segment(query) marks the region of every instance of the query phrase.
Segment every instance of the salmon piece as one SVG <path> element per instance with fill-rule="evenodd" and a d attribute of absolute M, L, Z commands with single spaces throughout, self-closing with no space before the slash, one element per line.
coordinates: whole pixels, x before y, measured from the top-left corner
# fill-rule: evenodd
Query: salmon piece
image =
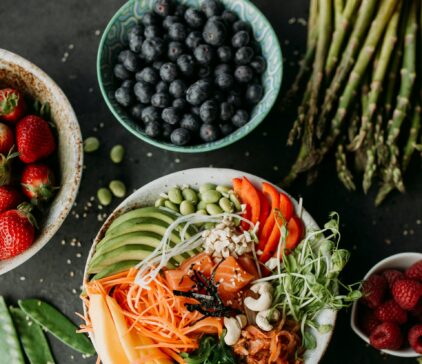
<path fill-rule="evenodd" d="M 171 270 L 167 270 L 163 273 L 170 289 L 173 290 L 177 290 L 185 292 L 190 291 L 195 285 L 195 284 L 189 276 L 183 271 L 179 269 L 175 269 Z"/>
<path fill-rule="evenodd" d="M 208 278 L 210 277 L 215 265 L 210 255 L 206 253 L 201 253 L 186 260 L 180 265 L 179 270 L 183 271 L 186 274 L 192 273 L 193 270 L 200 271 Z"/>

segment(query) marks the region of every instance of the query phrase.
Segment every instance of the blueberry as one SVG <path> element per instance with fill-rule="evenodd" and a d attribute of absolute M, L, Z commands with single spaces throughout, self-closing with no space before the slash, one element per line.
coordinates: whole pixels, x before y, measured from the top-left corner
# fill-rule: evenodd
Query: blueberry
<path fill-rule="evenodd" d="M 191 132 L 188 130 L 184 128 L 176 128 L 171 134 L 170 138 L 172 143 L 179 146 L 183 146 L 188 144 L 190 142 L 191 138 Z"/>
<path fill-rule="evenodd" d="M 220 88 L 224 90 L 230 89 L 233 85 L 234 83 L 234 79 L 232 75 L 227 73 L 220 73 L 215 76 L 215 84 Z"/>
<path fill-rule="evenodd" d="M 264 92 L 263 88 L 261 84 L 252 84 L 247 87 L 247 89 L 245 95 L 246 100 L 250 103 L 252 104 L 256 104 L 262 99 Z"/>
<path fill-rule="evenodd" d="M 222 73 L 226 73 L 231 74 L 233 71 L 232 67 L 228 64 L 222 63 L 224 64 L 219 64 L 214 70 L 214 74 L 217 75 Z"/>
<path fill-rule="evenodd" d="M 188 8 L 184 14 L 184 18 L 187 24 L 192 28 L 199 28 L 203 26 L 204 24 L 204 14 L 200 11 L 196 9 L 192 8 Z"/>
<path fill-rule="evenodd" d="M 156 14 L 163 17 L 168 16 L 172 9 L 172 1 L 170 0 L 156 0 L 156 1 L 154 5 L 154 10 Z"/>
<path fill-rule="evenodd" d="M 138 70 L 139 66 L 139 58 L 132 52 L 128 54 L 127 55 L 123 63 L 123 65 L 127 70 L 131 72 L 135 72 Z"/>
<path fill-rule="evenodd" d="M 173 61 L 175 61 L 183 54 L 184 48 L 182 43 L 174 41 L 173 41 L 169 43 L 168 48 L 168 52 L 167 54 L 169 59 Z"/>
<path fill-rule="evenodd" d="M 124 50 L 123 50 L 118 54 L 117 59 L 118 63 L 123 63 L 126 59 L 129 56 L 134 53 L 131 50 L 127 49 L 126 49 Z"/>
<path fill-rule="evenodd" d="M 156 121 L 157 123 L 160 119 L 160 110 L 152 106 L 148 106 L 142 110 L 142 114 L 141 115 L 142 121 L 146 124 Z"/>
<path fill-rule="evenodd" d="M 228 102 L 222 102 L 220 108 L 220 119 L 224 121 L 229 121 L 232 117 L 234 115 L 235 109 L 233 104 Z"/>
<path fill-rule="evenodd" d="M 181 18 L 178 16 L 167 16 L 164 20 L 162 24 L 163 28 L 168 30 L 171 25 L 175 23 L 181 22 Z"/>
<path fill-rule="evenodd" d="M 219 136 L 219 129 L 217 126 L 210 124 L 203 124 L 200 129 L 200 138 L 205 142 L 212 142 L 217 140 Z"/>
<path fill-rule="evenodd" d="M 227 136 L 231 134 L 235 129 L 235 127 L 230 123 L 226 123 L 224 124 L 220 124 L 219 127 L 220 130 L 222 135 L 225 136 Z"/>
<path fill-rule="evenodd" d="M 169 94 L 165 92 L 156 92 L 151 98 L 151 105 L 158 108 L 163 108 L 163 109 L 169 106 L 171 102 L 171 99 Z"/>
<path fill-rule="evenodd" d="M 221 16 L 222 16 L 222 18 L 226 23 L 227 24 L 231 24 L 237 21 L 238 19 L 238 17 L 236 13 L 232 11 L 228 10 L 224 10 Z"/>
<path fill-rule="evenodd" d="M 173 132 L 174 128 L 175 127 L 167 123 L 162 123 L 161 127 L 162 129 L 162 137 L 166 140 L 170 140 L 171 133 Z"/>
<path fill-rule="evenodd" d="M 198 116 L 199 118 L 200 108 L 201 107 L 194 106 L 192 107 L 191 108 L 191 112 L 192 114 Z"/>
<path fill-rule="evenodd" d="M 177 124 L 180 120 L 181 119 L 181 115 L 180 110 L 174 107 L 169 107 L 162 110 L 161 116 L 162 120 L 169 124 L 173 125 Z"/>
<path fill-rule="evenodd" d="M 156 61 L 164 52 L 164 45 L 163 41 L 159 38 L 150 38 L 152 39 L 148 39 L 143 42 L 142 47 L 142 54 L 144 58 L 148 61 Z"/>
<path fill-rule="evenodd" d="M 159 81 L 156 85 L 156 89 L 155 87 L 156 92 L 168 92 L 169 86 L 167 82 L 163 81 Z"/>
<path fill-rule="evenodd" d="M 250 47 L 243 47 L 239 49 L 238 49 L 236 53 L 235 54 L 235 63 L 240 65 L 244 65 L 250 63 L 254 55 L 254 52 L 252 48 Z"/>
<path fill-rule="evenodd" d="M 137 81 L 143 81 L 150 84 L 155 85 L 156 85 L 159 80 L 159 76 L 156 70 L 152 67 L 146 67 L 141 71 L 137 73 L 136 73 L 135 77 Z"/>
<path fill-rule="evenodd" d="M 182 74 L 186 76 L 190 76 L 194 73 L 195 67 L 195 63 L 194 58 L 190 55 L 185 54 L 180 56 L 177 60 L 177 64 L 179 69 Z"/>
<path fill-rule="evenodd" d="M 159 71 L 164 63 L 163 61 L 156 61 L 154 62 L 153 62 L 152 66 L 155 70 Z"/>
<path fill-rule="evenodd" d="M 220 46 L 224 43 L 226 36 L 226 32 L 227 32 L 225 24 L 221 21 L 216 20 L 214 21 L 208 20 L 203 30 L 202 36 L 206 43 L 207 43 L 214 46 Z"/>
<path fill-rule="evenodd" d="M 249 83 L 253 78 L 253 72 L 252 68 L 246 65 L 241 65 L 236 68 L 234 75 L 236 80 L 241 83 Z"/>
<path fill-rule="evenodd" d="M 211 74 L 211 67 L 209 65 L 205 64 L 201 66 L 200 66 L 198 70 L 198 74 L 199 78 L 204 79 L 204 78 L 208 78 Z"/>
<path fill-rule="evenodd" d="M 205 0 L 201 5 L 201 9 L 205 14 L 208 17 L 217 16 L 221 14 L 224 8 L 220 2 L 215 0 Z"/>
<path fill-rule="evenodd" d="M 136 97 L 141 103 L 146 104 L 150 103 L 151 98 L 153 94 L 153 88 L 149 84 L 142 82 L 137 82 L 134 87 L 134 92 Z"/>
<path fill-rule="evenodd" d="M 115 77 L 121 80 L 126 80 L 130 78 L 131 77 L 131 73 L 121 64 L 120 65 L 119 63 L 114 66 L 113 71 Z"/>
<path fill-rule="evenodd" d="M 146 39 L 151 38 L 157 38 L 161 36 L 161 32 L 160 28 L 156 25 L 150 25 L 146 27 L 145 28 L 144 35 Z"/>
<path fill-rule="evenodd" d="M 132 89 L 134 85 L 135 82 L 132 80 L 128 79 L 128 80 L 123 81 L 121 85 L 121 87 L 125 88 L 129 88 Z"/>
<path fill-rule="evenodd" d="M 175 98 L 180 98 L 184 96 L 187 88 L 185 82 L 179 79 L 172 81 L 169 87 L 169 93 Z"/>
<path fill-rule="evenodd" d="M 233 25 L 233 30 L 235 33 L 243 30 L 248 32 L 249 33 L 251 32 L 251 28 L 250 24 L 244 21 L 240 20 L 237 20 Z"/>
<path fill-rule="evenodd" d="M 136 24 L 136 25 L 129 29 L 127 36 L 128 36 L 128 40 L 130 41 L 131 37 L 136 36 L 142 35 L 144 31 L 144 28 L 142 24 Z"/>
<path fill-rule="evenodd" d="M 240 94 L 233 90 L 234 91 L 231 91 L 228 97 L 227 101 L 232 104 L 236 107 L 238 108 L 241 107 L 242 103 L 242 99 L 240 95 Z"/>
<path fill-rule="evenodd" d="M 232 59 L 232 51 L 231 47 L 227 46 L 222 46 L 217 49 L 217 55 L 220 61 L 226 63 L 226 62 L 230 62 Z"/>
<path fill-rule="evenodd" d="M 159 24 L 158 23 L 158 18 L 156 14 L 150 11 L 143 14 L 143 15 L 141 19 L 142 23 L 146 26 Z"/>
<path fill-rule="evenodd" d="M 140 53 L 142 51 L 142 47 L 144 40 L 142 36 L 140 35 L 136 35 L 138 36 L 134 36 L 129 39 L 129 46 L 130 50 L 136 53 Z"/>
<path fill-rule="evenodd" d="M 147 122 L 145 129 L 145 134 L 150 137 L 154 138 L 158 138 L 161 134 L 162 129 L 160 123 L 157 121 L 152 121 L 148 123 Z"/>
<path fill-rule="evenodd" d="M 200 110 L 200 116 L 201 120 L 205 123 L 213 123 L 216 119 L 219 113 L 219 109 L 217 103 L 213 100 L 208 100 L 201 105 Z"/>
<path fill-rule="evenodd" d="M 176 7 L 175 11 L 175 15 L 182 16 L 182 18 L 187 9 L 187 6 L 183 4 L 178 4 Z"/>
<path fill-rule="evenodd" d="M 193 84 L 189 87 L 186 93 L 186 98 L 188 102 L 192 105 L 197 106 L 201 104 L 207 99 L 209 98 L 211 91 L 211 84 L 206 80 L 199 80 Z"/>
<path fill-rule="evenodd" d="M 197 61 L 202 64 L 208 64 L 212 62 L 215 57 L 214 48 L 207 44 L 200 44 L 194 51 L 194 55 Z"/>
<path fill-rule="evenodd" d="M 237 110 L 235 114 L 234 114 L 232 118 L 232 122 L 235 127 L 239 128 L 245 125 L 249 120 L 249 114 L 244 110 Z"/>
<path fill-rule="evenodd" d="M 163 81 L 170 82 L 174 81 L 177 77 L 178 73 L 176 64 L 174 63 L 168 62 L 163 64 L 160 70 L 160 76 Z"/>
<path fill-rule="evenodd" d="M 258 56 L 253 59 L 253 60 L 250 64 L 250 65 L 254 70 L 257 74 L 261 74 L 265 72 L 266 68 L 266 62 L 264 58 L 260 56 Z"/>
<path fill-rule="evenodd" d="M 189 48 L 194 49 L 203 41 L 201 32 L 197 31 L 194 31 L 189 33 L 185 41 L 186 44 Z"/>
<path fill-rule="evenodd" d="M 144 107 L 142 104 L 137 104 L 131 107 L 129 112 L 131 117 L 136 121 L 142 121 L 142 111 Z"/>
<path fill-rule="evenodd" d="M 185 114 L 182 119 L 180 123 L 180 126 L 193 132 L 198 132 L 200 128 L 202 123 L 201 122 L 197 116 L 198 115 L 192 114 Z"/>
<path fill-rule="evenodd" d="M 245 46 L 249 44 L 250 40 L 250 36 L 248 32 L 243 30 L 234 34 L 231 41 L 233 47 L 238 48 L 244 47 Z"/>
<path fill-rule="evenodd" d="M 180 110 L 184 110 L 187 106 L 188 105 L 186 99 L 184 98 L 178 98 L 173 100 L 172 106 Z"/>
<path fill-rule="evenodd" d="M 168 30 L 168 34 L 171 39 L 178 41 L 183 41 L 186 39 L 187 35 L 187 31 L 185 26 L 181 23 L 175 23 L 171 25 L 170 26 Z"/>
<path fill-rule="evenodd" d="M 115 92 L 115 98 L 117 102 L 118 103 L 122 106 L 127 107 L 131 104 L 132 104 L 134 100 L 131 90 L 127 88 L 119 87 Z"/>

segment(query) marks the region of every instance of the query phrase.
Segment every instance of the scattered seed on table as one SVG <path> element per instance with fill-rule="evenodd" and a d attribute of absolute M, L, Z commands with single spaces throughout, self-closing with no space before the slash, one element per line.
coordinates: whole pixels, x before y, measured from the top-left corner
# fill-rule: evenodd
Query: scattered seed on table
<path fill-rule="evenodd" d="M 95 33 L 96 36 L 98 36 L 102 33 L 101 32 L 100 30 L 96 30 Z"/>
<path fill-rule="evenodd" d="M 280 170 L 279 169 L 279 167 L 277 166 L 273 166 L 273 170 L 276 171 Z"/>
<path fill-rule="evenodd" d="M 62 244 L 64 246 L 66 243 L 65 239 L 64 241 L 63 239 L 61 242 L 61 246 Z"/>
<path fill-rule="evenodd" d="M 246 151 L 245 154 L 246 157 L 249 157 L 250 155 L 249 151 Z"/>
<path fill-rule="evenodd" d="M 152 157 L 153 154 L 150 152 L 149 151 L 146 155 L 148 156 L 146 157 L 150 157 L 148 158 Z"/>
<path fill-rule="evenodd" d="M 98 138 L 94 137 L 89 137 L 84 140 L 84 149 L 85 153 L 92 153 L 98 150 L 100 146 L 100 142 L 99 142 Z"/>
<path fill-rule="evenodd" d="M 77 253 L 76 256 L 77 258 L 81 258 L 82 256 L 82 254 L 81 253 Z"/>
<path fill-rule="evenodd" d="M 180 163 L 180 159 L 178 158 L 176 158 L 175 161 L 175 163 Z"/>
<path fill-rule="evenodd" d="M 125 184 L 121 181 L 117 180 L 114 180 L 110 182 L 109 187 L 110 190 L 114 196 L 118 198 L 122 198 L 126 196 L 126 192 L 127 192 Z"/>
<path fill-rule="evenodd" d="M 125 152 L 125 150 L 123 146 L 121 145 L 114 145 L 110 152 L 110 158 L 114 164 L 115 163 L 118 164 L 122 162 L 124 158 Z"/>
<path fill-rule="evenodd" d="M 66 259 L 68 260 L 66 261 L 69 266 L 71 264 L 71 260 L 70 259 Z"/>
<path fill-rule="evenodd" d="M 108 188 L 102 187 L 97 192 L 97 198 L 101 205 L 106 206 L 110 205 L 112 201 L 112 194 L 110 190 Z"/>
<path fill-rule="evenodd" d="M 21 281 L 25 281 L 26 279 L 26 277 L 22 276 L 20 278 Z"/>

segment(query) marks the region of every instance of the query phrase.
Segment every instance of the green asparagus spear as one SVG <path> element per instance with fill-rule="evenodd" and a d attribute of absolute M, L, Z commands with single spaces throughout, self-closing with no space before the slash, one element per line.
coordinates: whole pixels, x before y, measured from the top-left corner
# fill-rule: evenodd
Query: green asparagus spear
<path fill-rule="evenodd" d="M 343 0 L 334 0 L 334 12 L 335 24 L 335 28 L 336 30 L 340 28 L 342 19 L 343 11 L 344 10 L 343 7 L 344 7 Z"/>
<path fill-rule="evenodd" d="M 406 171 L 410 162 L 412 156 L 415 150 L 419 133 L 421 128 L 421 108 L 419 104 L 415 108 L 411 124 L 411 128 L 410 130 L 408 139 L 404 149 L 403 155 L 402 166 L 403 171 Z"/>
<path fill-rule="evenodd" d="M 337 150 L 335 154 L 336 161 L 336 165 L 338 177 L 345 187 L 349 190 L 350 190 L 354 191 L 356 188 L 355 184 L 353 180 L 353 176 L 347 166 L 347 160 L 345 151 L 344 147 L 342 143 L 338 143 Z"/>

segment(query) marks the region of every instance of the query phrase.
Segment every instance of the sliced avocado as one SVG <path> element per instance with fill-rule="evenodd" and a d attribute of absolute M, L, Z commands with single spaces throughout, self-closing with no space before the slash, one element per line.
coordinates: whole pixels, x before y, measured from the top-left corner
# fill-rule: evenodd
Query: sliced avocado
<path fill-rule="evenodd" d="M 131 245 L 138 244 L 147 245 L 156 248 L 160 244 L 162 237 L 161 235 L 152 232 L 146 231 L 136 231 L 133 232 L 109 238 L 104 242 L 100 241 L 96 247 L 95 255 L 102 254 L 107 252 L 118 248 L 125 245 Z M 172 245 L 174 246 L 174 242 Z"/>
<path fill-rule="evenodd" d="M 91 280 L 98 280 L 124 271 L 134 267 L 140 262 L 136 260 L 128 260 L 126 261 L 122 261 L 109 266 L 105 268 L 95 275 Z"/>

